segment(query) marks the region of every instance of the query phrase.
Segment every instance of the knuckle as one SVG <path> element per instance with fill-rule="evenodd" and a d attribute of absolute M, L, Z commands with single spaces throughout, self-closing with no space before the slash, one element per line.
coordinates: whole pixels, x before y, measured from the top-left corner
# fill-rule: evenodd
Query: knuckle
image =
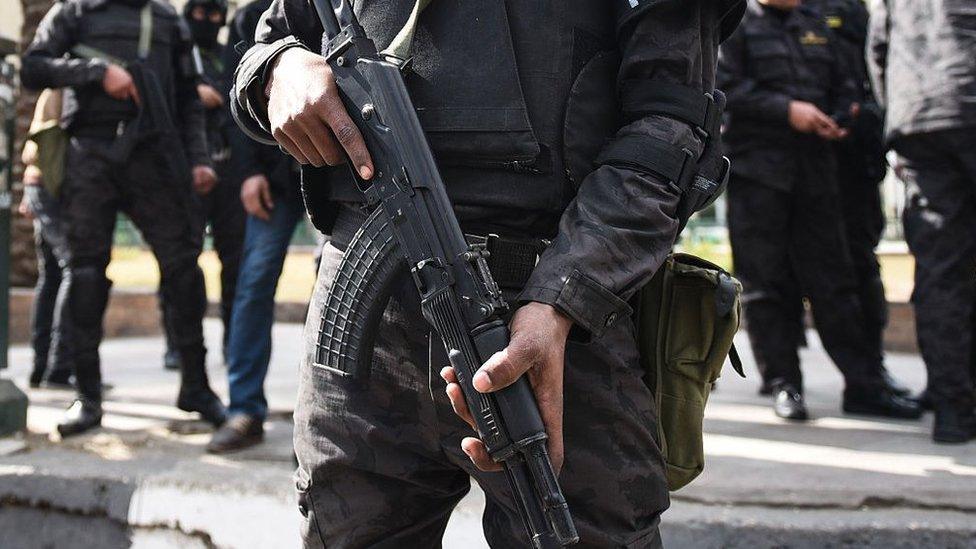
<path fill-rule="evenodd" d="M 344 122 L 335 129 L 335 134 L 338 141 L 344 145 L 349 145 L 354 141 L 357 134 L 357 131 L 353 125 L 349 122 Z"/>

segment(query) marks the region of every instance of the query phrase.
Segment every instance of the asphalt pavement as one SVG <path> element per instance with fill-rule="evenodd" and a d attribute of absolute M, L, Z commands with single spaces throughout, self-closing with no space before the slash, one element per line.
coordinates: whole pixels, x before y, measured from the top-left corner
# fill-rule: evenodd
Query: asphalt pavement
<path fill-rule="evenodd" d="M 0 547 L 297 547 L 300 522 L 293 488 L 290 414 L 295 400 L 302 327 L 278 323 L 267 389 L 271 411 L 265 445 L 227 456 L 209 456 L 202 450 L 209 437 L 207 428 L 173 407 L 179 374 L 161 369 L 163 345 L 161 338 L 110 339 L 102 345 L 105 381 L 114 386 L 107 395 L 104 427 L 97 432 L 60 442 L 50 435 L 71 394 L 65 391 L 30 389 L 29 435 L 0 441 Z M 708 404 L 706 426 L 707 469 L 695 483 L 672 495 L 672 508 L 664 517 L 662 533 L 669 547 L 976 547 L 976 444 L 940 447 L 929 440 L 930 416 L 919 422 L 881 420 L 843 415 L 839 409 L 841 378 L 811 333 L 811 348 L 802 352 L 808 402 L 814 420 L 804 424 L 788 424 L 774 417 L 767 398 L 756 395 L 757 377 L 741 381 L 729 368 Z M 454 513 L 444 540 L 444 547 L 486 547 L 479 523 L 484 495 L 475 487 Z M 887 362 L 894 375 L 917 390 L 924 386 L 924 369 L 919 356 L 892 354 Z M 25 390 L 31 352 L 20 345 L 11 350 L 12 368 L 1 375 L 14 379 Z M 209 370 L 216 387 L 226 396 L 223 369 L 218 351 L 210 354 Z M 205 333 L 212 349 L 219 349 L 220 322 L 208 319 Z M 746 340 L 740 335 L 739 348 L 747 365 L 751 363 Z"/>

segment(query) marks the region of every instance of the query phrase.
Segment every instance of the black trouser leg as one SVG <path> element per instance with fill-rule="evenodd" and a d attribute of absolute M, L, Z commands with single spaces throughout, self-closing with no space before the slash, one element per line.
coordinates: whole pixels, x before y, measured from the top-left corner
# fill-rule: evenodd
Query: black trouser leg
<path fill-rule="evenodd" d="M 773 382 L 787 382 L 801 389 L 802 379 L 797 352 L 798 342 L 797 318 L 797 284 L 790 259 L 791 193 L 774 189 L 746 178 L 733 176 L 729 189 L 729 224 L 735 273 L 744 285 L 744 311 L 751 343 L 758 364 L 763 366 L 765 378 Z"/>
<path fill-rule="evenodd" d="M 136 148 L 126 166 L 125 211 L 142 233 L 159 263 L 161 274 L 161 291 L 172 316 L 173 341 L 182 357 L 183 387 L 207 388 L 207 382 L 202 324 L 207 302 L 203 275 L 197 263 L 200 248 L 189 181 L 189 174 L 176 174 L 170 161 L 152 147 Z"/>
<path fill-rule="evenodd" d="M 872 390 L 880 385 L 880 357 L 871 350 L 865 330 L 866 323 L 857 295 L 855 282 L 841 215 L 841 208 L 837 194 L 823 191 L 819 186 L 825 184 L 819 180 L 799 185 L 793 194 L 794 201 L 791 234 L 791 260 L 801 288 L 810 301 L 816 327 L 827 353 L 844 375 L 847 387 Z"/>
<path fill-rule="evenodd" d="M 246 215 L 240 200 L 240 185 L 233 180 L 229 169 L 222 165 L 217 167 L 220 182 L 212 192 L 212 198 L 209 207 L 209 218 L 213 239 L 213 245 L 221 264 L 221 297 L 220 306 L 224 332 L 223 340 L 225 347 L 228 340 L 230 321 L 243 249 L 243 244 L 246 222 Z"/>
<path fill-rule="evenodd" d="M 930 394 L 935 405 L 968 408 L 973 407 L 973 347 L 976 286 L 976 152 L 970 146 L 969 132 L 959 130 L 917 135 L 900 139 L 895 145 L 901 167 L 900 173 L 906 185 L 908 198 L 904 221 L 906 239 L 916 260 L 915 285 L 913 296 L 919 346 L 928 371 Z"/>
<path fill-rule="evenodd" d="M 39 383 L 44 377 L 47 367 L 52 340 L 52 329 L 58 292 L 61 282 L 61 270 L 51 248 L 37 230 L 36 246 L 37 254 L 38 274 L 31 314 L 31 343 L 34 353 L 33 369 L 30 377 L 31 383 Z"/>
<path fill-rule="evenodd" d="M 857 295 L 866 321 L 865 330 L 873 351 L 883 357 L 883 337 L 888 318 L 887 300 L 876 253 L 876 249 L 884 232 L 885 220 L 880 189 L 876 181 L 863 179 L 853 172 L 842 167 L 837 173 L 842 174 L 840 183 L 843 220 L 852 263 Z"/>
<path fill-rule="evenodd" d="M 119 204 L 118 187 L 113 177 L 113 168 L 98 152 L 111 146 L 111 140 L 73 138 L 70 143 L 65 160 L 66 166 L 62 200 L 63 216 L 71 256 L 69 265 L 70 283 L 67 300 L 68 317 L 70 321 L 69 339 L 74 361 L 79 396 L 94 403 L 101 402 L 101 374 L 98 348 L 102 338 L 102 321 L 107 302 L 110 283 L 103 274 L 109 261 L 114 227 Z"/>

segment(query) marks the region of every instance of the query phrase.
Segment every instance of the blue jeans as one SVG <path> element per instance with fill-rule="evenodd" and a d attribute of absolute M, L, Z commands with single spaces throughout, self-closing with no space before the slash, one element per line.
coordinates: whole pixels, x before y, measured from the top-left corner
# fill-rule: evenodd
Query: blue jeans
<path fill-rule="evenodd" d="M 270 220 L 264 221 L 252 216 L 248 216 L 236 293 L 231 315 L 227 353 L 230 402 L 229 412 L 247 414 L 264 420 L 268 411 L 263 387 L 270 360 L 275 292 L 289 244 L 296 227 L 305 211 L 302 200 L 298 192 L 290 192 L 285 196 L 276 196 Z"/>

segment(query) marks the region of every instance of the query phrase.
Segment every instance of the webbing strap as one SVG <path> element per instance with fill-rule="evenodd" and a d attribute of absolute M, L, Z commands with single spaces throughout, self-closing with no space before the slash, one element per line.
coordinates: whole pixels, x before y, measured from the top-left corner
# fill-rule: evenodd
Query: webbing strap
<path fill-rule="evenodd" d="M 693 181 L 697 166 L 692 152 L 657 138 L 643 135 L 629 135 L 613 141 L 602 151 L 597 160 L 598 164 L 621 165 L 652 172 L 663 177 L 685 191 Z"/>
<path fill-rule="evenodd" d="M 145 60 L 148 56 L 151 50 L 153 22 L 151 5 L 153 0 L 147 0 L 140 13 L 140 29 L 137 54 L 140 59 Z M 71 48 L 71 53 L 77 57 L 85 59 L 100 59 L 118 65 L 124 65 L 125 61 L 101 50 L 85 44 L 80 43 Z"/>
<path fill-rule="evenodd" d="M 140 29 L 138 45 L 138 57 L 143 60 L 147 58 L 150 52 L 152 43 L 153 18 L 152 13 L 152 0 L 147 0 L 140 13 Z"/>
<path fill-rule="evenodd" d="M 394 38 L 388 47 L 381 52 L 381 55 L 395 63 L 402 65 L 409 59 L 417 25 L 419 16 L 432 0 L 416 0 L 414 7 L 404 26 Z"/>
<path fill-rule="evenodd" d="M 675 118 L 695 127 L 707 137 L 713 136 L 718 131 L 721 121 L 721 113 L 712 94 L 704 93 L 686 86 L 655 80 L 628 80 L 622 84 L 622 105 L 625 112 L 639 116 L 658 114 Z"/>
<path fill-rule="evenodd" d="M 71 53 L 77 57 L 85 59 L 100 59 L 119 65 L 123 65 L 124 61 L 93 47 L 83 44 L 77 44 L 71 49 Z"/>

